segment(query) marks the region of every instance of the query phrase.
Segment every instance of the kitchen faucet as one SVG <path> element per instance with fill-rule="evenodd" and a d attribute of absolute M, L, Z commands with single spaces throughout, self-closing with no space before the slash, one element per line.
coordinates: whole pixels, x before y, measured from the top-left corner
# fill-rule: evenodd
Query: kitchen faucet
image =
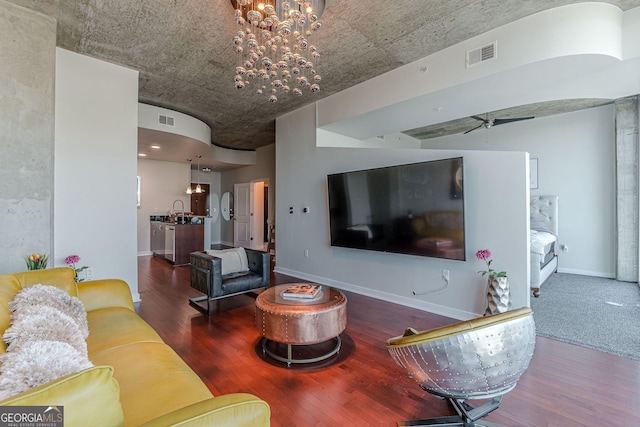
<path fill-rule="evenodd" d="M 172 210 L 173 210 L 175 214 L 175 206 L 177 202 L 180 202 L 182 207 L 181 214 L 181 223 L 184 224 L 184 201 L 180 199 L 178 199 L 173 202 Z"/>

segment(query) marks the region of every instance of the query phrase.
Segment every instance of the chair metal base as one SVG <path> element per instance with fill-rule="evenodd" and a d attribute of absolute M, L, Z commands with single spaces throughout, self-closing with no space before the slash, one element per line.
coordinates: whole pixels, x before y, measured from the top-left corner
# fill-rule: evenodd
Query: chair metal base
<path fill-rule="evenodd" d="M 458 414 L 457 416 L 451 416 L 417 420 L 398 422 L 397 426 L 449 426 L 472 427 L 503 427 L 499 425 L 488 421 L 478 420 L 498 408 L 502 399 L 502 394 L 475 408 L 466 403 L 463 399 L 447 398 Z"/>
<path fill-rule="evenodd" d="M 204 314 L 208 315 L 212 313 L 211 306 L 212 301 L 218 301 L 225 298 L 251 293 L 255 294 L 259 291 L 266 289 L 266 286 L 261 288 L 257 288 L 224 295 L 217 297 L 209 297 L 206 295 L 189 299 L 189 305 Z M 206 301 L 206 305 L 204 304 Z"/>

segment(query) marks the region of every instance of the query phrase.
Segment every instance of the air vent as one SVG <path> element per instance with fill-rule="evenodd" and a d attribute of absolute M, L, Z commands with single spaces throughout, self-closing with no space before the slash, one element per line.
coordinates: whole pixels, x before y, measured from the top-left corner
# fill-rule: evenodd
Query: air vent
<path fill-rule="evenodd" d="M 174 117 L 163 115 L 159 115 L 159 123 L 165 125 L 170 126 L 174 126 L 175 121 Z"/>
<path fill-rule="evenodd" d="M 478 64 L 484 62 L 497 58 L 497 41 L 492 42 L 491 44 L 466 52 L 466 62 L 467 68 Z"/>

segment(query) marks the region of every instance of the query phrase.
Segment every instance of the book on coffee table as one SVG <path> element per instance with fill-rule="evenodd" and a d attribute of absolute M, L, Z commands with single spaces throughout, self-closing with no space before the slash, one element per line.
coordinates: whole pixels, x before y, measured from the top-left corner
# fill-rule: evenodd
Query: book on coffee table
<path fill-rule="evenodd" d="M 302 284 L 297 284 L 287 287 L 282 293 L 282 298 L 301 299 L 311 299 L 315 297 L 320 291 L 320 285 Z"/>

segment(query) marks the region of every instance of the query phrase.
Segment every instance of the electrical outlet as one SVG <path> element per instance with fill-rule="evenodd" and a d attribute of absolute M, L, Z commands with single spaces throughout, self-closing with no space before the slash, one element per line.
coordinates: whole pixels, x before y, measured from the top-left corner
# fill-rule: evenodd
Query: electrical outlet
<path fill-rule="evenodd" d="M 309 250 L 307 249 L 304 250 L 304 255 L 305 257 L 309 257 Z"/>
<path fill-rule="evenodd" d="M 85 275 L 87 279 L 90 278 L 92 278 L 94 274 L 93 270 L 90 266 L 89 268 L 85 269 Z"/>
<path fill-rule="evenodd" d="M 449 283 L 450 277 L 450 271 L 446 269 L 443 269 L 442 272 L 442 278 L 445 282 Z"/>
<path fill-rule="evenodd" d="M 568 245 L 564 244 L 562 245 L 561 246 L 561 250 L 563 253 L 567 253 L 569 250 L 569 249 Z"/>

